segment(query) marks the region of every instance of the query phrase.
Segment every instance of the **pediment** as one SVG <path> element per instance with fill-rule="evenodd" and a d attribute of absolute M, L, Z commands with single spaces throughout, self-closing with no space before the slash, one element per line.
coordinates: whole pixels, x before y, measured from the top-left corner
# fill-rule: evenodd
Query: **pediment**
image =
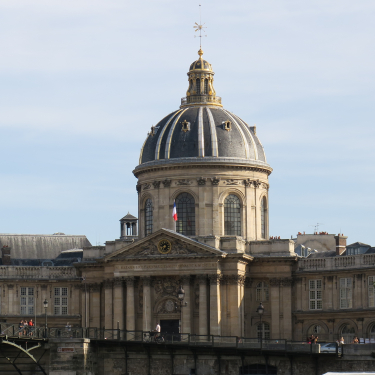
<path fill-rule="evenodd" d="M 166 229 L 161 229 L 145 238 L 118 250 L 113 253 L 109 254 L 103 259 L 104 261 L 142 259 L 158 259 L 165 258 L 169 259 L 180 258 L 211 257 L 225 257 L 227 253 L 170 230 Z M 166 241 L 170 244 L 170 248 L 164 254 L 159 245 L 162 240 L 162 244 Z"/>

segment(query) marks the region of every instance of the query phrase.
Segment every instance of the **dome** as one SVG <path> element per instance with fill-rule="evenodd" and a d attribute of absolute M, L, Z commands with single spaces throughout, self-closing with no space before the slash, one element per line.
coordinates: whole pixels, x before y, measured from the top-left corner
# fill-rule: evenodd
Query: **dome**
<path fill-rule="evenodd" d="M 194 163 L 198 162 L 211 163 L 247 164 L 267 171 L 267 173 L 271 173 L 272 169 L 267 163 L 264 150 L 256 134 L 256 126 L 249 127 L 247 123 L 234 114 L 224 109 L 221 103 L 221 98 L 217 96 L 213 86 L 213 79 L 214 73 L 210 64 L 202 58 L 203 52 L 200 48 L 198 53 L 200 57 L 190 65 L 188 76 L 189 86 L 185 98 L 181 98 L 181 105 L 179 109 L 171 113 L 161 120 L 157 125 L 152 127 L 143 145 L 140 156 L 139 165 L 136 169 L 157 164 L 174 163 Z"/>
<path fill-rule="evenodd" d="M 212 71 L 212 66 L 207 61 L 202 59 L 203 51 L 200 49 L 198 52 L 200 58 L 192 63 L 190 66 L 189 72 L 193 71 L 194 70 L 207 70 Z"/>

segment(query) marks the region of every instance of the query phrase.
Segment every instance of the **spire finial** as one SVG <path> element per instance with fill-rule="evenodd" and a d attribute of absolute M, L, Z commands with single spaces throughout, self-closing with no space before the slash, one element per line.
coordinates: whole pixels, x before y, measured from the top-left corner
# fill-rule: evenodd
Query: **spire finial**
<path fill-rule="evenodd" d="M 208 35 L 204 35 L 202 36 L 202 30 L 205 34 L 205 30 L 204 29 L 208 27 L 203 26 L 205 25 L 201 23 L 201 6 L 199 3 L 200 15 L 200 22 L 199 24 L 195 22 L 195 24 L 194 29 L 195 27 L 195 32 L 199 31 L 199 36 L 197 35 L 193 36 L 195 37 L 199 37 L 200 39 L 200 52 L 201 50 L 203 55 L 203 51 L 201 49 L 201 45 L 202 37 L 208 37 L 206 36 Z M 201 57 L 201 54 L 199 52 L 198 53 Z"/>

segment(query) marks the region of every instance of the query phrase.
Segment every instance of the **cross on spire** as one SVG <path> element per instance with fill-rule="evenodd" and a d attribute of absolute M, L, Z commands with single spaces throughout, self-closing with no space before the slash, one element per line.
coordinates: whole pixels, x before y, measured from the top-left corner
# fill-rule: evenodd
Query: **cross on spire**
<path fill-rule="evenodd" d="M 199 24 L 195 22 L 195 26 L 193 26 L 195 30 L 195 32 L 199 31 L 199 36 L 197 35 L 193 36 L 195 37 L 199 37 L 200 39 L 200 50 L 201 48 L 201 43 L 202 39 L 201 38 L 203 37 L 207 37 L 207 35 L 204 35 L 202 36 L 202 30 L 205 34 L 205 30 L 204 29 L 208 27 L 203 26 L 205 25 L 201 23 L 201 5 L 199 5 L 200 15 L 200 20 Z"/>

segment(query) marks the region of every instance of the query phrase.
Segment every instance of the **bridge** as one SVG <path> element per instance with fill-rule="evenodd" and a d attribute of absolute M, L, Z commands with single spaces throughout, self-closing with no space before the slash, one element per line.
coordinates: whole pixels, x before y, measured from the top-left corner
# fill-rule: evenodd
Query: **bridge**
<path fill-rule="evenodd" d="M 152 366 L 153 354 L 164 353 L 170 360 L 173 368 L 174 358 L 180 353 L 187 350 L 193 355 L 195 363 L 200 355 L 211 355 L 220 360 L 221 356 L 233 356 L 240 357 L 243 365 L 245 357 L 254 356 L 280 356 L 292 358 L 300 356 L 327 357 L 340 357 L 345 353 L 337 346 L 329 353 L 320 353 L 320 345 L 311 344 L 281 339 L 265 339 L 229 336 L 184 334 L 167 334 L 161 333 L 160 337 L 156 337 L 154 332 L 144 331 L 131 331 L 116 329 L 94 328 L 48 327 L 35 327 L 31 329 L 21 329 L 16 325 L 0 324 L 0 374 L 11 374 L 15 371 L 19 374 L 49 374 L 49 365 L 45 357 L 49 357 L 49 349 L 54 345 L 53 352 L 75 350 L 68 345 L 74 342 L 85 342 L 94 348 L 116 347 L 122 348 L 124 355 L 124 360 L 127 361 L 129 352 L 146 353 L 148 360 L 149 373 Z"/>

